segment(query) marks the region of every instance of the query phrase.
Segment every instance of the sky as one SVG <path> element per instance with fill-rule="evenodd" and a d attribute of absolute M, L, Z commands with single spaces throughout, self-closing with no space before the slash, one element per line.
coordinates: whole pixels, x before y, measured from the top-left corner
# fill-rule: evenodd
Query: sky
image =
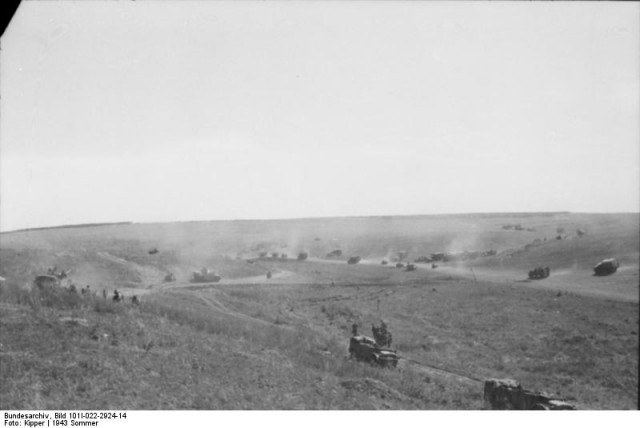
<path fill-rule="evenodd" d="M 68 224 L 128 221 L 139 222 L 487 212 L 569 211 L 580 212 L 640 212 L 640 2 L 243 2 L 163 1 L 117 2 L 38 1 L 22 3 L 0 42 L 0 231 Z"/>

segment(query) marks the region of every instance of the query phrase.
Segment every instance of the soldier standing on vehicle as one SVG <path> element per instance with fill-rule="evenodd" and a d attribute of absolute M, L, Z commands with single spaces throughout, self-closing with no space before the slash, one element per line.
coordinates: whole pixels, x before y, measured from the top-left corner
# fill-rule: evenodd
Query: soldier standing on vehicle
<path fill-rule="evenodd" d="M 352 336 L 357 336 L 358 334 L 358 327 L 357 323 L 353 323 L 352 326 Z"/>

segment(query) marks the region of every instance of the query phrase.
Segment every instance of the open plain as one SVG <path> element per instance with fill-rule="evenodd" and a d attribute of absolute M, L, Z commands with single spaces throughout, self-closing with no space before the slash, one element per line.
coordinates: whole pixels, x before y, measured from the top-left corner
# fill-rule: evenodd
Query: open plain
<path fill-rule="evenodd" d="M 514 378 L 527 388 L 544 391 L 574 403 L 579 409 L 629 409 L 638 407 L 639 214 L 532 213 L 340 218 L 289 220 L 93 225 L 10 232 L 0 234 L 0 275 L 5 278 L 0 291 L 0 407 L 6 409 L 483 409 L 482 382 L 490 378 Z M 397 369 L 382 368 L 348 358 L 347 347 L 354 322 L 365 335 L 383 319 L 394 336 L 392 346 L 401 357 Z M 71 271 L 57 286 L 38 288 L 32 282 L 52 266 Z M 616 274 L 601 277 L 593 276 L 593 265 L 612 256 L 621 263 Z M 192 283 L 192 274 L 204 267 L 218 272 L 219 282 Z M 529 280 L 526 272 L 538 266 L 551 268 L 548 279 Z M 111 300 L 115 289 L 124 294 L 124 302 Z M 79 290 L 90 286 L 86 293 L 68 291 L 72 284 Z M 361 257 L 357 264 L 346 263 L 351 256 Z M 415 271 L 397 264 L 415 263 Z M 171 272 L 175 281 L 163 280 Z M 134 294 L 141 304 L 130 303 Z"/>

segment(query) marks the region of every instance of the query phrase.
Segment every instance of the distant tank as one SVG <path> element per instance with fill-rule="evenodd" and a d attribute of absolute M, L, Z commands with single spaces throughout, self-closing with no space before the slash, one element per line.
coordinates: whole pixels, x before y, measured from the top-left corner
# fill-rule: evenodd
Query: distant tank
<path fill-rule="evenodd" d="M 153 255 L 158 253 L 160 251 L 156 248 L 153 248 L 148 251 L 148 254 Z"/>
<path fill-rule="evenodd" d="M 400 262 L 396 263 L 395 267 L 398 268 L 404 268 L 405 266 L 405 264 L 403 263 Z"/>
<path fill-rule="evenodd" d="M 445 256 L 445 253 L 439 252 L 441 253 L 432 253 L 430 258 L 431 258 L 432 261 L 443 261 Z"/>
<path fill-rule="evenodd" d="M 341 249 L 337 249 L 330 252 L 325 256 L 328 257 L 338 257 L 342 256 L 342 251 Z"/>
<path fill-rule="evenodd" d="M 53 275 L 37 275 L 34 281 L 34 285 L 38 286 L 40 288 L 57 286 L 60 285 L 60 279 L 57 277 Z"/>
<path fill-rule="evenodd" d="M 203 268 L 199 271 L 194 271 L 191 281 L 193 283 L 218 282 L 219 282 L 221 278 L 217 273 L 206 268 Z"/>
<path fill-rule="evenodd" d="M 164 282 L 173 282 L 175 281 L 175 277 L 173 273 L 170 272 L 166 274 L 164 278 Z"/>
<path fill-rule="evenodd" d="M 406 265 L 406 271 L 415 271 L 416 269 L 416 268 L 415 264 L 410 263 Z"/>
<path fill-rule="evenodd" d="M 349 264 L 358 264 L 360 262 L 361 258 L 360 256 L 353 256 L 349 258 L 347 262 Z"/>
<path fill-rule="evenodd" d="M 537 267 L 532 270 L 528 272 L 528 275 L 529 279 L 542 279 L 546 278 L 550 275 L 550 271 L 549 267 Z"/>
<path fill-rule="evenodd" d="M 388 261 L 386 260 L 382 260 L 381 263 L 383 265 L 387 265 L 388 263 Z"/>
<path fill-rule="evenodd" d="M 34 281 L 34 285 L 42 288 L 46 286 L 58 286 L 61 284 L 61 280 L 67 278 L 72 271 L 70 268 L 69 270 L 61 269 L 59 272 L 57 266 L 50 266 L 47 270 L 47 274 L 37 275 Z"/>
<path fill-rule="evenodd" d="M 603 276 L 610 275 L 616 272 L 619 267 L 619 262 L 614 258 L 608 258 L 610 259 L 605 259 L 601 261 L 596 265 L 594 267 L 594 276 Z"/>
<path fill-rule="evenodd" d="M 297 259 L 299 261 L 303 261 L 307 259 L 308 257 L 308 253 L 304 252 L 302 252 L 298 254 Z"/>

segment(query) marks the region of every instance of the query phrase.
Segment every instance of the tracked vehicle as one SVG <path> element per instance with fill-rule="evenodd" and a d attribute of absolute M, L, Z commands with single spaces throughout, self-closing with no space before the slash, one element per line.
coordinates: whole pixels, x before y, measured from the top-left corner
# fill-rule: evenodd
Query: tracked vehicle
<path fill-rule="evenodd" d="M 610 275 L 616 272 L 619 267 L 619 262 L 613 258 L 608 258 L 610 259 L 605 259 L 599 262 L 594 268 L 594 276 L 603 276 Z"/>
<path fill-rule="evenodd" d="M 190 282 L 195 283 L 218 282 L 220 281 L 221 277 L 219 274 L 206 268 L 202 268 L 198 273 L 198 271 L 194 271 Z"/>
<path fill-rule="evenodd" d="M 528 275 L 529 279 L 542 279 L 546 278 L 550 275 L 550 271 L 549 267 L 536 267 L 536 268 L 528 272 Z"/>
<path fill-rule="evenodd" d="M 398 351 L 388 348 L 379 347 L 374 339 L 363 335 L 359 335 L 350 337 L 349 350 L 348 348 L 350 358 L 354 358 L 359 361 L 363 361 L 383 367 L 396 367 L 399 359 L 397 352 Z"/>

